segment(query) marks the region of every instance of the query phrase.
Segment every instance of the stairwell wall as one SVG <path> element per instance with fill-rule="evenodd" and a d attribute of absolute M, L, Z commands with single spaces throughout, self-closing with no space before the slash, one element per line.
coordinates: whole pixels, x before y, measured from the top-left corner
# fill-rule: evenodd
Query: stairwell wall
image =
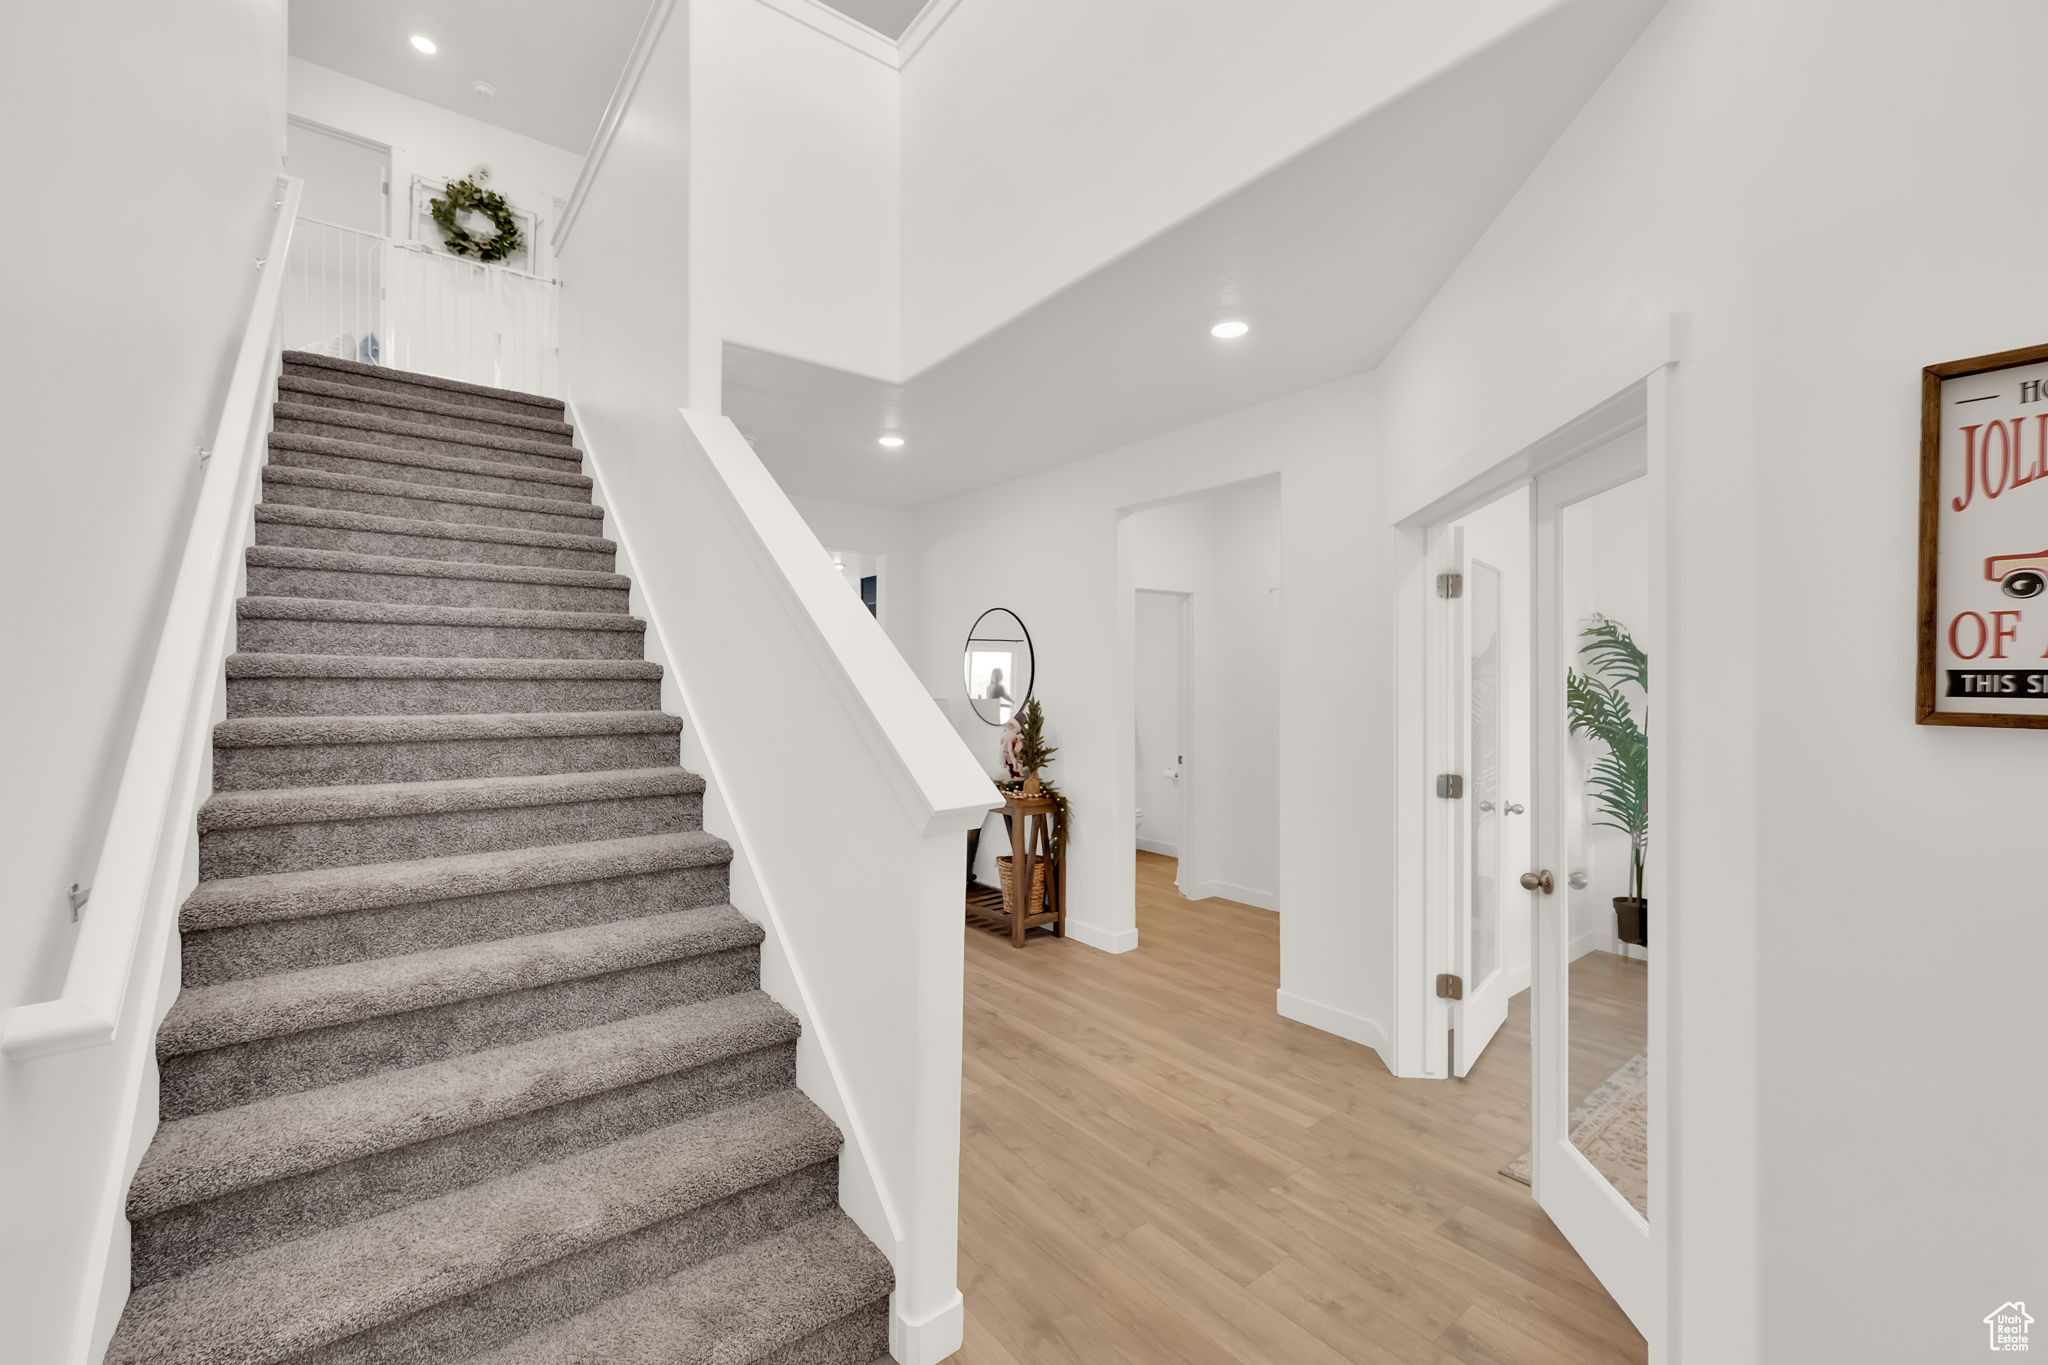
<path fill-rule="evenodd" d="M 0 672 L 9 732 L 0 807 L 7 852 L 0 865 L 0 1011 L 56 994 L 75 936 L 64 888 L 91 877 L 199 483 L 198 449 L 215 425 L 271 223 L 284 135 L 285 14 L 283 0 L 244 0 L 232 5 L 127 6 L 118 25 L 94 7 L 36 6 L 10 17 L 9 41 L 0 50 L 0 105 L 11 128 L 35 130 L 13 141 L 17 184 L 31 186 L 43 211 L 9 213 L 3 229 L 12 273 L 0 362 L 14 418 L 14 519 L 5 543 L 4 637 L 10 666 Z M 8 1350 L 27 1360 L 63 1360 L 88 1247 L 106 1232 L 79 1216 L 103 1171 L 86 1154 L 77 1169 L 30 1159 L 28 1086 L 86 1084 L 76 1073 L 44 1077 L 42 1060 L 0 1067 L 0 1313 L 8 1325 Z M 105 199 L 108 175 L 119 174 L 127 203 L 148 205 L 147 244 L 136 241 L 137 220 Z M 119 102 L 90 92 L 119 89 Z"/>

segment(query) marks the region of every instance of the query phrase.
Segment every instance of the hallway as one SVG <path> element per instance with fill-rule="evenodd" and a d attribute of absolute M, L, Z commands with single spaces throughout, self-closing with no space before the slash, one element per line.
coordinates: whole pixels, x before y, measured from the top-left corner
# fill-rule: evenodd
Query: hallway
<path fill-rule="evenodd" d="M 983 930 L 968 930 L 961 1220 L 961 1284 L 969 1308 L 962 1365 L 1338 1365 L 1618 1365 L 1647 1358 L 1641 1339 L 1520 1186 L 1495 1173 L 1528 1145 L 1526 1028 L 1512 1020 L 1469 1082 L 1395 1082 L 1367 1050 L 1276 1016 L 1278 916 L 1225 901 L 1181 901 L 1168 857 L 1138 853 L 1139 951 L 1111 957 L 1069 941 L 1034 940 L 1022 952 Z"/>

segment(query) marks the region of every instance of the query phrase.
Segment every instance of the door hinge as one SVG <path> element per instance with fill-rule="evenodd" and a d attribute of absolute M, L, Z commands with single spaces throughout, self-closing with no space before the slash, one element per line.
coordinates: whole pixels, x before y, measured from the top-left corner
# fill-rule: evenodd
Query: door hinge
<path fill-rule="evenodd" d="M 1437 593 L 1440 598 L 1457 599 L 1462 597 L 1464 588 L 1464 575 L 1460 572 L 1448 572 L 1437 575 Z"/>
<path fill-rule="evenodd" d="M 1460 976 L 1453 974 L 1441 974 L 1437 977 L 1436 992 L 1438 998 L 1455 1001 L 1462 1000 L 1464 993 L 1464 983 Z"/>
<path fill-rule="evenodd" d="M 1464 792 L 1464 780 L 1460 774 L 1438 774 L 1436 781 L 1436 793 L 1438 797 L 1448 799 L 1462 799 Z"/>

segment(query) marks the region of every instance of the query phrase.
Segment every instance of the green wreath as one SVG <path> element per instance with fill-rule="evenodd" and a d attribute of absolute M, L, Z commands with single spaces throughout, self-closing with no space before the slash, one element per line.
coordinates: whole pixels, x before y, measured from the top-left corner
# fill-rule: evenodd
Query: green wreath
<path fill-rule="evenodd" d="M 475 258 L 486 263 L 501 261 L 521 250 L 524 244 L 516 216 L 503 195 L 482 188 L 480 182 L 488 178 L 489 170 L 479 169 L 471 177 L 447 185 L 444 196 L 432 199 L 430 206 L 431 216 L 444 235 L 444 243 L 451 254 Z M 471 211 L 489 217 L 496 230 L 495 235 L 481 239 L 460 226 L 460 217 Z"/>

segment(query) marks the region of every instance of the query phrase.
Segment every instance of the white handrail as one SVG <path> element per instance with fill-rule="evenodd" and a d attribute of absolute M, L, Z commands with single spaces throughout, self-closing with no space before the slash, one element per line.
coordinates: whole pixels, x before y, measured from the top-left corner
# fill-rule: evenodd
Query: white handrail
<path fill-rule="evenodd" d="M 7 1017 L 0 1053 L 19 1059 L 105 1045 L 114 1039 L 153 899 L 180 893 L 184 842 L 199 802 L 197 762 L 205 750 L 192 737 L 207 732 L 220 669 L 220 646 L 239 586 L 240 528 L 248 516 L 262 459 L 257 427 L 269 397 L 264 388 L 282 295 L 285 259 L 302 192 L 299 179 L 280 176 L 275 221 L 259 270 L 258 286 L 206 461 L 201 487 L 65 981 L 58 999 L 16 1006 Z"/>

